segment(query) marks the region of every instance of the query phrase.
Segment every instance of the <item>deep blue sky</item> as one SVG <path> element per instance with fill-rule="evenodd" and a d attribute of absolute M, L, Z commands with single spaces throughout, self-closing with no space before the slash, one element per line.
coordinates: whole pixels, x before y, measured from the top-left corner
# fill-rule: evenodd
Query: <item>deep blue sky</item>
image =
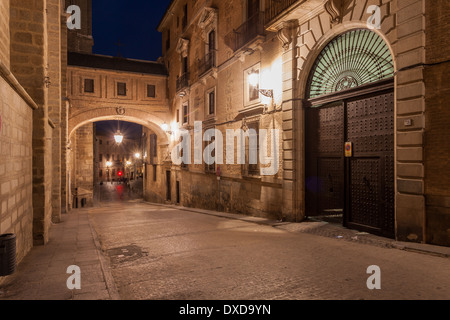
<path fill-rule="evenodd" d="M 161 39 L 161 35 L 156 29 L 171 1 L 170 0 L 93 0 L 93 35 L 95 44 L 93 50 L 95 54 L 101 54 L 113 56 L 117 56 L 118 52 L 118 46 L 114 45 L 120 41 L 124 46 L 120 48 L 121 54 L 124 58 L 128 58 L 148 60 L 154 61 L 160 57 L 162 44 Z"/>

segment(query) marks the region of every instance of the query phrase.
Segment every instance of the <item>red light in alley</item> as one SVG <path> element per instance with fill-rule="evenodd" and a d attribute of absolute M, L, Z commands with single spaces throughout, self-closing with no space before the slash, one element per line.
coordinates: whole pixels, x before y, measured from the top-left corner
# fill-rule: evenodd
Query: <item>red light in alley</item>
<path fill-rule="evenodd" d="M 120 178 L 123 174 L 123 172 L 121 171 L 120 172 L 119 170 L 118 175 Z"/>

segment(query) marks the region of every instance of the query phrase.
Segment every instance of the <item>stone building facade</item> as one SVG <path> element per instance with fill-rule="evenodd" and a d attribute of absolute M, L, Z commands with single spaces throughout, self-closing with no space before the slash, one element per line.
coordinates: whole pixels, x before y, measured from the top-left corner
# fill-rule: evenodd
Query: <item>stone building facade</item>
<path fill-rule="evenodd" d="M 147 155 L 141 144 L 141 136 L 139 139 L 130 137 L 118 145 L 112 136 L 112 132 L 110 135 L 100 134 L 98 132 L 95 134 L 94 151 L 94 176 L 95 184 L 117 181 L 123 179 L 133 180 L 142 174 L 142 160 L 146 158 Z M 122 174 L 118 175 L 120 171 Z"/>
<path fill-rule="evenodd" d="M 160 148 L 167 148 L 167 138 L 165 132 L 160 128 L 164 123 L 169 121 L 167 92 L 166 88 L 167 78 L 166 71 L 163 65 L 155 62 L 144 61 L 81 53 L 77 52 L 69 53 L 67 72 L 69 90 L 67 95 L 69 103 L 68 135 L 69 147 L 69 165 L 71 172 L 68 177 L 71 193 L 78 188 L 82 189 L 88 199 L 93 199 L 94 193 L 94 181 L 97 181 L 98 174 L 95 170 L 96 156 L 94 161 L 95 132 L 94 123 L 98 121 L 112 120 L 133 122 L 139 124 L 160 135 Z M 94 201 L 88 200 L 88 205 L 92 205 Z M 105 144 L 109 141 L 105 140 Z"/>
<path fill-rule="evenodd" d="M 2 0 L 0 7 L 0 234 L 15 233 L 17 237 L 17 257 L 19 262 L 33 246 L 47 243 L 49 227 L 72 207 L 72 188 L 81 187 L 94 190 L 94 122 L 105 120 L 129 121 L 143 125 L 148 157 L 145 161 L 145 200 L 219 210 L 299 222 L 312 215 L 333 214 L 342 216 L 343 224 L 402 240 L 450 246 L 449 130 L 450 110 L 445 102 L 449 94 L 448 76 L 450 3 L 446 0 L 376 0 L 360 1 L 338 0 L 173 0 L 158 28 L 163 34 L 163 64 L 92 55 L 91 0 Z M 226 130 L 241 130 L 246 134 L 263 129 L 280 131 L 280 136 L 269 136 L 269 142 L 277 148 L 257 163 L 237 164 L 238 152 L 234 149 L 234 163 L 208 165 L 204 162 L 178 165 L 172 162 L 171 152 L 183 140 L 181 133 L 188 132 L 193 146 L 196 133 L 201 136 L 209 129 L 217 129 L 226 138 Z M 68 32 L 66 7 L 78 4 L 83 12 L 82 30 Z M 260 175 L 267 157 L 280 168 L 273 175 Z M 204 149 L 212 143 L 210 136 L 203 144 Z M 337 65 L 343 72 L 334 74 Z M 254 148 L 245 147 L 245 155 Z M 355 63 L 351 68 L 343 62 Z"/>
<path fill-rule="evenodd" d="M 448 31 L 448 2 L 419 0 L 365 1 L 330 0 L 238 1 L 195 1 L 173 0 L 159 26 L 163 39 L 163 57 L 169 72 L 169 102 L 175 129 L 188 129 L 193 134 L 194 121 L 201 121 L 204 128 L 245 128 L 250 124 L 260 128 L 280 128 L 282 132 L 278 150 L 280 169 L 277 175 L 270 177 L 247 174 L 246 165 L 220 165 L 221 179 L 217 180 L 215 170 L 197 165 L 175 166 L 169 162 L 162 164 L 159 184 L 154 188 L 148 183 L 149 198 L 180 203 L 184 205 L 275 217 L 298 222 L 311 215 L 335 211 L 343 214 L 344 224 L 403 240 L 449 245 L 448 179 L 443 178 L 448 171 L 448 128 L 445 124 L 449 110 L 445 106 L 445 98 L 448 92 L 445 78 L 448 61 L 445 39 Z M 371 63 L 358 63 L 357 55 L 354 68 L 345 69 L 346 76 L 332 80 L 340 80 L 340 87 L 320 94 L 312 90 L 318 81 L 333 77 L 324 68 L 335 47 L 349 45 L 350 52 L 372 51 Z M 248 77 L 251 70 L 260 72 L 259 89 L 268 89 L 250 103 Z M 370 103 L 381 106 L 377 120 L 366 106 Z M 374 68 L 377 53 L 380 60 L 390 64 L 388 69 Z M 349 142 L 348 147 L 354 152 L 349 159 L 344 157 L 345 142 Z M 362 74 L 378 74 L 378 78 L 366 83 Z M 215 99 L 213 115 L 209 111 L 211 89 Z M 267 90 L 273 90 L 273 102 L 266 99 Z M 354 132 L 341 131 L 352 123 Z M 332 109 L 330 104 L 340 102 L 341 106 Z M 344 121 L 337 128 L 334 122 Z M 357 37 L 363 40 L 352 42 Z"/>

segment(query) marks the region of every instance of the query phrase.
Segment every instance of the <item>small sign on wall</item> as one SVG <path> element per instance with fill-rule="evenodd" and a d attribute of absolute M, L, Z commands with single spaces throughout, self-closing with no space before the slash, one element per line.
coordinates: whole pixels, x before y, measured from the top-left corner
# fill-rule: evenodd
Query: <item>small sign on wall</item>
<path fill-rule="evenodd" d="M 345 145 L 345 157 L 349 158 L 353 156 L 353 149 L 352 142 L 346 142 Z"/>

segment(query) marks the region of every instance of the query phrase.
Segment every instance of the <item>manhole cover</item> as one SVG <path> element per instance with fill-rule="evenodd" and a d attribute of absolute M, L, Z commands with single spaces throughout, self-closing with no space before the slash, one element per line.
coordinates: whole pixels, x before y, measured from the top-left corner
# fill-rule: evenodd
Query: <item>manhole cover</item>
<path fill-rule="evenodd" d="M 118 248 L 107 250 L 107 254 L 110 258 L 112 263 L 115 264 L 120 264 L 126 262 L 131 262 L 139 259 L 148 254 L 149 253 L 143 252 L 141 248 L 135 245 L 129 245 L 131 246 L 126 246 Z"/>

